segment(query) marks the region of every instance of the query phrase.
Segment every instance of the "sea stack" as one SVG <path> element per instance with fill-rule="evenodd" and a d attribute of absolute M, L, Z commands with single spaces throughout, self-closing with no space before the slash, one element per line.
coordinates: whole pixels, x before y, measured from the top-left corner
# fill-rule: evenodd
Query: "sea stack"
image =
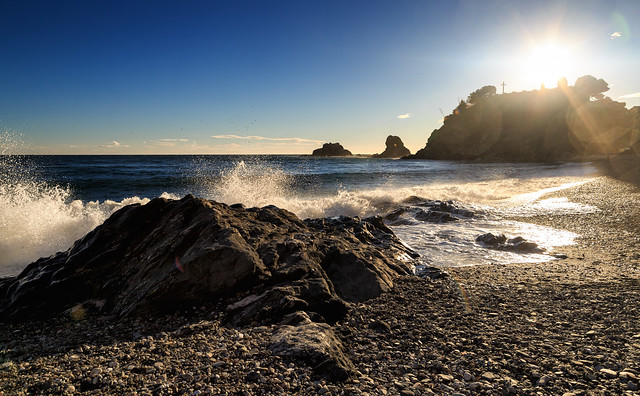
<path fill-rule="evenodd" d="M 325 157 L 333 157 L 350 156 L 354 155 L 350 151 L 345 149 L 340 143 L 325 143 L 322 148 L 319 148 L 313 151 L 312 156 Z"/>
<path fill-rule="evenodd" d="M 374 158 L 400 158 L 406 156 L 411 155 L 410 150 L 405 147 L 400 137 L 391 135 L 389 135 L 386 140 L 386 149 L 382 153 L 373 155 Z"/>

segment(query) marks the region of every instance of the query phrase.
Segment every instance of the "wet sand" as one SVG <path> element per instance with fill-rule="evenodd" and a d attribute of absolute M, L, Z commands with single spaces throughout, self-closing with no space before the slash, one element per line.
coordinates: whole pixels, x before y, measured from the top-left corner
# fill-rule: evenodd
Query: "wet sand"
<path fill-rule="evenodd" d="M 0 390 L 7 394 L 314 394 L 426 395 L 437 394 L 508 394 L 579 395 L 638 394 L 640 369 L 640 194 L 636 187 L 605 176 L 579 186 L 547 195 L 541 198 L 561 197 L 600 208 L 596 213 L 519 219 L 579 233 L 578 245 L 557 250 L 568 258 L 540 264 L 490 265 L 447 269 L 451 277 L 431 281 L 409 276 L 398 280 L 392 292 L 353 307 L 346 319 L 335 326 L 360 376 L 339 385 L 316 379 L 303 362 L 290 362 L 272 354 L 266 349 L 276 326 L 252 328 L 230 328 L 220 322 L 220 315 L 211 312 L 224 309 L 224 302 L 217 306 L 200 307 L 156 320 L 103 321 L 79 317 L 40 324 L 4 325 L 0 328 Z"/>

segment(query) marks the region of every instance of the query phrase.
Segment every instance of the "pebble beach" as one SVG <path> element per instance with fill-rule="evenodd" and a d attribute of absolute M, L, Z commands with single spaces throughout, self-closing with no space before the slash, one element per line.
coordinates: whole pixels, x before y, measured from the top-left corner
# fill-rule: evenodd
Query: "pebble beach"
<path fill-rule="evenodd" d="M 579 233 L 577 245 L 565 247 L 554 253 L 567 258 L 536 264 L 490 265 L 447 268 L 448 276 L 436 279 L 407 276 L 398 278 L 392 291 L 363 303 L 353 304 L 345 320 L 333 325 L 357 371 L 357 377 L 337 384 L 315 377 L 310 366 L 272 354 L 268 348 L 277 326 L 238 328 L 224 323 L 222 314 L 228 302 L 222 300 L 215 305 L 195 307 L 161 318 L 129 318 L 121 321 L 75 312 L 52 321 L 0 325 L 0 392 L 5 395 L 66 394 L 195 395 L 199 394 L 418 395 L 482 395 L 505 394 L 542 395 L 640 395 L 640 193 L 636 186 L 603 176 L 572 188 L 552 193 L 542 198 L 563 197 L 599 208 L 594 213 L 530 217 L 521 220 Z"/>

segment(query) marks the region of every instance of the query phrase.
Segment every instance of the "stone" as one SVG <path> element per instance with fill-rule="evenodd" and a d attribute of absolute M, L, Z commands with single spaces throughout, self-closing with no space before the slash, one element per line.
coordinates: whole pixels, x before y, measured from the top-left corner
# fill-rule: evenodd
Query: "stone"
<path fill-rule="evenodd" d="M 276 355 L 302 361 L 312 368 L 316 374 L 334 381 L 343 381 L 356 375 L 356 370 L 353 364 L 344 353 L 342 344 L 329 325 L 322 323 L 305 323 L 297 326 L 281 326 L 273 336 L 269 349 Z"/>
<path fill-rule="evenodd" d="M 609 369 L 604 368 L 600 369 L 600 373 L 601 373 L 607 378 L 614 378 L 618 377 L 618 372 L 615 371 L 610 369 Z"/>
<path fill-rule="evenodd" d="M 454 379 L 455 378 L 451 375 L 447 374 L 438 374 L 437 376 L 440 380 L 441 381 L 445 383 L 449 383 L 453 381 Z"/>
<path fill-rule="evenodd" d="M 622 371 L 618 374 L 621 379 L 631 380 L 634 381 L 638 381 L 638 376 L 635 374 L 631 372 L 627 371 Z"/>
<path fill-rule="evenodd" d="M 543 375 L 543 376 L 539 378 L 536 384 L 539 386 L 543 387 L 547 385 L 548 385 L 551 380 L 551 377 L 547 375 Z"/>
<path fill-rule="evenodd" d="M 373 330 L 377 332 L 384 333 L 388 333 L 392 330 L 389 324 L 383 321 L 379 320 L 376 320 L 368 325 Z"/>
<path fill-rule="evenodd" d="M 490 372 L 485 372 L 481 374 L 481 378 L 487 381 L 493 381 L 497 379 L 498 378 L 494 373 Z"/>
<path fill-rule="evenodd" d="M 476 241 L 488 248 L 497 250 L 528 254 L 533 253 L 542 253 L 546 250 L 540 247 L 536 243 L 528 241 L 520 236 L 508 239 L 504 234 L 496 235 L 489 233 L 488 233 L 477 236 Z"/>
<path fill-rule="evenodd" d="M 410 150 L 405 147 L 400 137 L 391 135 L 389 135 L 386 139 L 385 143 L 386 147 L 382 153 L 373 155 L 374 158 L 399 158 L 407 156 L 411 154 Z"/>

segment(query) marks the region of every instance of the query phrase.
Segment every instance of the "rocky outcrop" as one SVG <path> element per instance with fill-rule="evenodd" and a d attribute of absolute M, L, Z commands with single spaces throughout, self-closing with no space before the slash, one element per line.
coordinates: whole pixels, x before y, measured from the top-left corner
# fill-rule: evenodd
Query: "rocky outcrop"
<path fill-rule="evenodd" d="M 390 134 L 387 138 L 385 143 L 386 147 L 382 153 L 373 155 L 374 158 L 400 158 L 406 156 L 411 155 L 410 150 L 405 147 L 400 137 L 391 135 Z"/>
<path fill-rule="evenodd" d="M 341 144 L 337 143 L 325 143 L 322 148 L 319 148 L 313 151 L 312 156 L 325 157 L 333 157 L 350 156 L 354 155 L 350 151 L 345 149 Z"/>
<path fill-rule="evenodd" d="M 116 212 L 103 224 L 75 243 L 70 250 L 33 262 L 19 276 L 0 282 L 0 320 L 39 318 L 58 314 L 78 307 L 104 315 L 120 317 L 135 313 L 158 313 L 189 304 L 213 301 L 220 296 L 245 297 L 228 308 L 228 319 L 238 324 L 274 322 L 294 311 L 308 311 L 322 320 L 333 322 L 345 314 L 348 303 L 366 300 L 390 289 L 396 276 L 410 273 L 412 265 L 397 258 L 417 256 L 399 241 L 380 219 L 339 218 L 302 221 L 290 212 L 271 206 L 249 209 L 186 196 L 180 200 L 155 199 L 145 205 L 130 205 Z"/>

